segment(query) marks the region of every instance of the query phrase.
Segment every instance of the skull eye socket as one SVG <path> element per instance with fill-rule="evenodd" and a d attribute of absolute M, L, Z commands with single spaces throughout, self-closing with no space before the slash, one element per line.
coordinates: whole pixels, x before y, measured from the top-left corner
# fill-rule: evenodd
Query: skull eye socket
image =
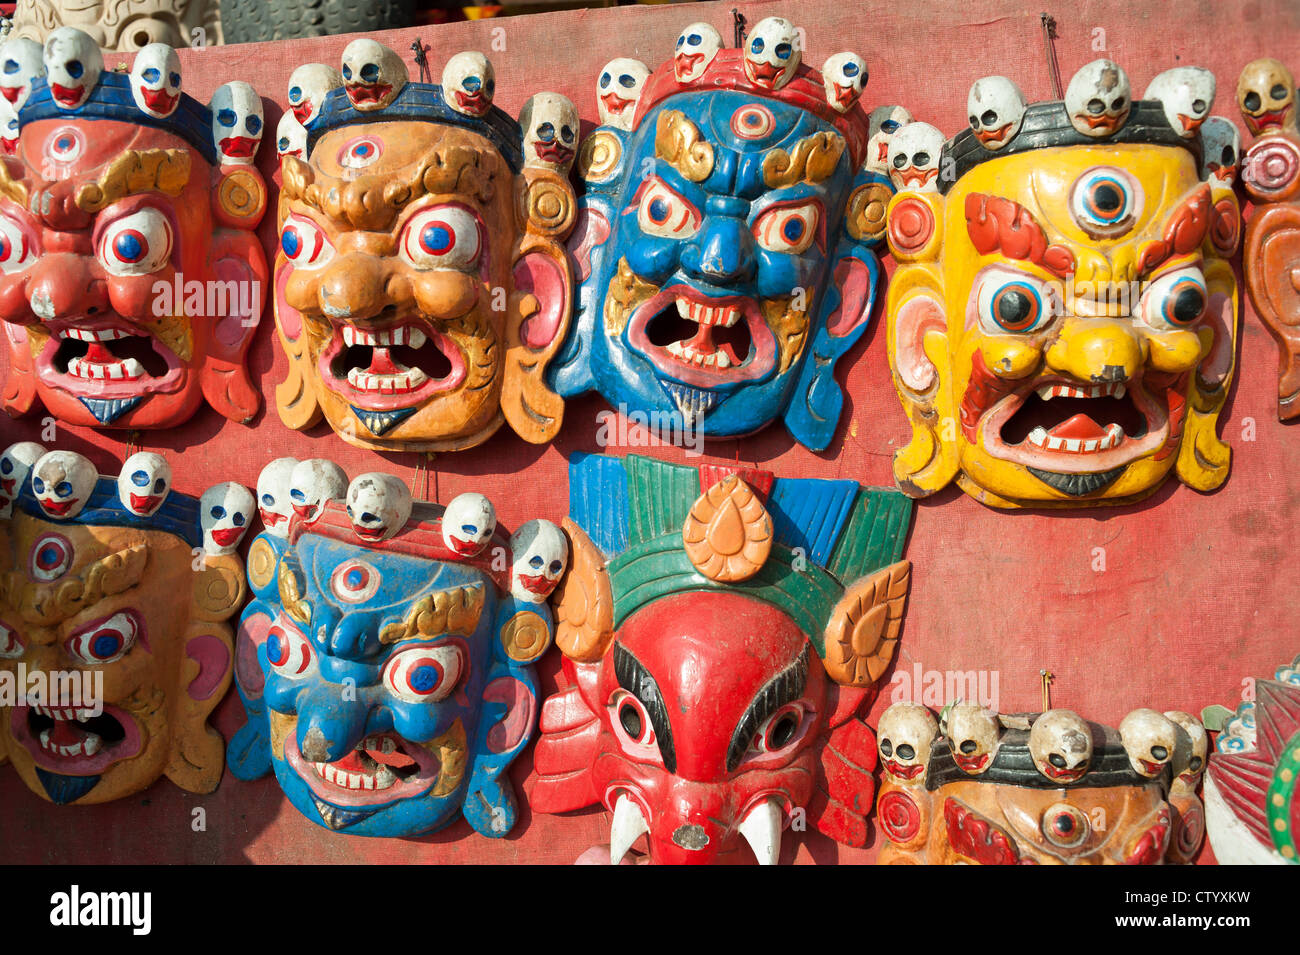
<path fill-rule="evenodd" d="M 599 85 L 601 89 L 608 88 L 612 80 L 612 75 L 607 72 L 602 74 L 599 81 Z"/>
<path fill-rule="evenodd" d="M 619 78 L 619 84 L 626 89 L 632 89 L 636 84 L 636 80 L 631 74 L 622 74 Z"/>
<path fill-rule="evenodd" d="M 1287 95 L 1287 88 L 1282 84 L 1275 84 L 1270 90 L 1270 96 L 1272 100 L 1279 101 L 1284 100 Z"/>
<path fill-rule="evenodd" d="M 1110 109 L 1113 111 L 1118 111 L 1122 109 L 1126 102 L 1125 97 L 1119 97 L 1112 101 Z"/>
<path fill-rule="evenodd" d="M 1192 106 L 1193 111 L 1198 114 L 1202 113 L 1207 109 L 1207 105 L 1205 101 L 1201 99 L 1197 99 L 1193 101 Z"/>
<path fill-rule="evenodd" d="M 924 167 L 928 165 L 931 158 L 929 153 L 924 151 L 913 154 L 912 158 L 912 164 L 918 167 Z"/>
<path fill-rule="evenodd" d="M 916 753 L 914 747 L 906 743 L 898 745 L 896 749 L 897 754 L 901 759 L 908 760 L 915 758 Z"/>
<path fill-rule="evenodd" d="M 1198 772 L 1201 768 L 1203 764 L 1202 758 L 1198 756 L 1193 756 L 1189 762 L 1189 767 L 1192 772 Z"/>
<path fill-rule="evenodd" d="M 978 745 L 976 741 L 972 739 L 966 739 L 961 742 L 958 749 L 964 754 L 968 755 L 976 752 L 978 748 Z"/>
<path fill-rule="evenodd" d="M 1064 769 L 1068 765 L 1066 760 L 1060 753 L 1053 753 L 1048 756 L 1048 761 L 1050 764 L 1058 769 Z"/>
<path fill-rule="evenodd" d="M 1163 761 L 1168 758 L 1168 751 L 1166 747 L 1158 745 L 1154 745 L 1149 751 L 1156 761 Z"/>
<path fill-rule="evenodd" d="M 969 125 L 973 128 L 979 128 L 980 124 L 980 118 L 973 114 L 968 117 L 968 121 Z"/>
<path fill-rule="evenodd" d="M 984 112 L 980 118 L 984 126 L 992 126 L 997 122 L 998 114 L 993 110 L 991 109 Z"/>
<path fill-rule="evenodd" d="M 890 758 L 893 754 L 893 746 L 891 740 L 886 737 L 881 739 L 879 747 L 883 755 Z"/>
<path fill-rule="evenodd" d="M 1105 103 L 1099 99 L 1095 98 L 1088 101 L 1086 108 L 1091 115 L 1100 115 L 1104 113 L 1106 109 Z"/>
<path fill-rule="evenodd" d="M 1249 111 L 1254 112 L 1260 109 L 1261 103 L 1261 98 L 1258 93 L 1254 91 L 1249 91 L 1243 99 L 1243 106 Z"/>
<path fill-rule="evenodd" d="M 880 129 L 883 133 L 891 134 L 897 131 L 900 127 L 899 121 L 891 120 L 887 120 L 882 123 Z"/>
<path fill-rule="evenodd" d="M 898 169 L 901 169 L 908 164 L 908 157 L 902 153 L 898 153 L 894 158 L 892 162 L 893 166 Z"/>

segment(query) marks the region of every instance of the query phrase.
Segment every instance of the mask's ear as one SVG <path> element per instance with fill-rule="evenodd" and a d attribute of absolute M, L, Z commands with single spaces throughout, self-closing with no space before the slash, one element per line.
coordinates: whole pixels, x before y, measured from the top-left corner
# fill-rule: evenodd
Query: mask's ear
<path fill-rule="evenodd" d="M 935 493 L 953 479 L 958 469 L 956 412 L 950 384 L 944 377 L 950 374 L 950 357 L 942 272 L 938 259 L 941 245 L 944 199 L 935 193 L 903 192 L 894 197 L 889 206 L 887 232 L 892 253 L 899 264 L 889 284 L 886 306 L 889 362 L 896 389 L 913 428 L 910 443 L 895 454 L 894 471 L 899 488 L 913 498 Z"/>
<path fill-rule="evenodd" d="M 1183 436 L 1179 448 L 1176 472 L 1183 483 L 1198 490 L 1209 491 L 1220 487 L 1228 478 L 1232 449 L 1217 436 L 1217 424 L 1234 375 L 1238 332 L 1238 300 L 1236 282 L 1231 266 L 1222 259 L 1206 258 L 1203 269 L 1209 296 L 1205 317 L 1199 330 L 1204 356 L 1193 374 L 1189 389 Z"/>
<path fill-rule="evenodd" d="M 6 347 L 9 358 L 9 373 L 5 382 L 2 401 L 4 410 L 12 416 L 22 415 L 30 411 L 36 402 L 36 377 L 26 327 L 6 322 L 0 322 L 3 327 Z"/>
<path fill-rule="evenodd" d="M 803 364 L 795 393 L 784 415 L 787 428 L 799 442 L 816 451 L 824 450 L 831 442 L 843 407 L 843 393 L 834 376 L 836 362 L 860 339 L 869 322 L 883 276 L 878 259 L 871 249 L 884 234 L 885 210 L 893 189 L 876 174 L 860 172 L 846 209 L 845 236 L 839 243 L 829 267 L 830 277 L 818 308 L 810 354 Z"/>
<path fill-rule="evenodd" d="M 506 327 L 506 355 L 500 404 L 506 420 L 521 437 L 535 444 L 552 440 L 562 424 L 564 400 L 546 385 L 545 370 L 560 348 L 569 329 L 573 308 L 574 279 L 562 244 L 575 225 L 576 199 L 569 183 L 551 170 L 526 168 L 517 181 L 516 212 L 521 237 L 513 266 L 515 291 L 509 304 Z"/>
<path fill-rule="evenodd" d="M 881 569 L 852 583 L 834 608 L 824 634 L 824 665 L 829 676 L 839 685 L 863 688 L 873 685 L 881 676 L 893 658 L 899 637 L 906 600 L 910 587 L 910 562 L 903 560 Z"/>
<path fill-rule="evenodd" d="M 1273 205 L 1257 205 L 1246 228 L 1243 272 L 1248 293 L 1256 312 L 1278 346 L 1278 418 L 1284 421 L 1300 416 L 1300 270 L 1293 264 L 1300 260 L 1300 207 L 1290 203 Z"/>
<path fill-rule="evenodd" d="M 242 290 L 230 293 L 226 315 L 207 317 L 207 354 L 201 378 L 205 398 L 214 409 L 233 421 L 246 424 L 261 407 L 261 393 L 251 384 L 246 363 L 246 354 L 261 317 L 267 283 L 267 268 L 264 254 L 255 234 L 243 230 L 219 229 L 213 237 L 212 261 L 215 279 L 227 289 Z"/>
<path fill-rule="evenodd" d="M 216 789 L 222 775 L 224 743 L 219 733 L 207 724 L 207 719 L 230 687 L 232 663 L 232 638 L 229 628 L 223 624 L 199 622 L 191 626 L 184 635 L 185 659 L 181 662 L 180 676 L 172 709 L 172 750 L 164 774 L 181 788 L 193 793 L 210 793 Z"/>

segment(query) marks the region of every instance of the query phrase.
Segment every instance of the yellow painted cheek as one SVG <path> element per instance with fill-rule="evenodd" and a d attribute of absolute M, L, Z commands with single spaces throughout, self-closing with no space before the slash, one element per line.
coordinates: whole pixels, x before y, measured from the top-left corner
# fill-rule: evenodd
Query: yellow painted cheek
<path fill-rule="evenodd" d="M 1007 338 L 987 338 L 981 341 L 979 348 L 990 371 L 1002 378 L 1022 378 L 1034 372 L 1039 366 L 1041 359 L 1041 350 L 1033 341 Z"/>
<path fill-rule="evenodd" d="M 1152 333 L 1148 335 L 1148 365 L 1155 370 L 1167 372 L 1184 372 L 1197 366 L 1202 358 L 1208 351 L 1213 339 L 1213 331 L 1208 329 Z M 1203 340 L 1199 332 L 1209 332 L 1208 336 Z"/>

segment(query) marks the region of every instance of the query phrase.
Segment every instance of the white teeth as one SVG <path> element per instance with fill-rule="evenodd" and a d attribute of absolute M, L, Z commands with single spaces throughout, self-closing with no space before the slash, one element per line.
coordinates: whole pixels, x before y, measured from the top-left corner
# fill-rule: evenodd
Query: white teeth
<path fill-rule="evenodd" d="M 49 749 L 50 745 L 49 741 L 51 730 L 45 728 L 39 735 L 39 740 L 42 748 Z"/>
<path fill-rule="evenodd" d="M 618 865 L 636 840 L 642 835 L 649 832 L 649 825 L 638 803 L 625 793 L 621 793 L 616 803 L 610 833 L 610 865 Z"/>
<path fill-rule="evenodd" d="M 95 734 L 88 734 L 81 746 L 85 756 L 91 756 L 98 752 L 102 747 L 102 738 Z"/>
<path fill-rule="evenodd" d="M 783 815 L 781 805 L 774 799 L 769 798 L 749 811 L 738 827 L 738 831 L 745 837 L 760 865 L 776 865 L 779 859 L 781 843 L 782 819 Z"/>
<path fill-rule="evenodd" d="M 145 373 L 143 366 L 135 358 L 129 358 L 122 361 L 106 363 L 93 362 L 80 358 L 73 358 L 69 360 L 67 373 L 71 376 L 83 379 L 133 380 L 142 377 Z"/>
<path fill-rule="evenodd" d="M 1031 443 L 1041 447 L 1045 446 L 1047 441 L 1047 433 L 1045 427 L 1039 426 L 1034 428 L 1028 436 L 1028 439 Z"/>
<path fill-rule="evenodd" d="M 356 344 L 356 338 L 357 330 L 353 327 L 345 324 L 341 329 L 343 342 L 346 347 L 350 347 Z"/>
<path fill-rule="evenodd" d="M 71 744 L 63 745 L 50 743 L 51 729 L 45 729 L 39 735 L 39 741 L 42 749 L 59 756 L 92 756 L 101 750 L 103 746 L 102 738 L 96 734 L 86 733 L 83 739 Z"/>
<path fill-rule="evenodd" d="M 428 376 L 419 368 L 411 368 L 395 374 L 372 374 L 355 367 L 348 370 L 348 381 L 356 390 L 385 394 L 398 394 L 415 390 L 428 380 Z"/>
<path fill-rule="evenodd" d="M 1075 386 L 1063 383 L 1041 385 L 1035 390 L 1042 400 L 1050 400 L 1056 397 L 1079 398 L 1094 398 L 1110 396 L 1121 398 L 1126 394 L 1126 386 L 1121 383 L 1104 383 L 1087 386 Z"/>
<path fill-rule="evenodd" d="M 1042 449 L 1081 453 L 1088 453 L 1112 449 L 1122 442 L 1125 436 L 1122 427 L 1116 423 L 1111 423 L 1105 427 L 1106 435 L 1099 439 L 1080 439 L 1060 438 L 1049 435 L 1043 426 L 1035 427 L 1027 437 L 1028 442 Z"/>
<path fill-rule="evenodd" d="M 691 319 L 691 303 L 686 299 L 679 297 L 674 301 L 680 316 L 687 319 Z"/>
<path fill-rule="evenodd" d="M 669 352 L 674 355 L 680 357 L 684 355 L 685 347 L 682 342 L 678 341 L 669 343 L 666 347 Z"/>
<path fill-rule="evenodd" d="M 380 764 L 374 772 L 360 772 L 356 773 L 338 769 L 335 765 L 321 762 L 314 762 L 310 764 L 319 776 L 326 781 L 345 789 L 365 791 L 384 790 L 394 785 L 397 781 L 397 775 L 388 767 Z M 380 742 L 376 739 L 370 738 L 357 748 L 380 748 Z M 386 740 L 382 742 L 385 748 L 393 746 L 392 740 Z"/>
<path fill-rule="evenodd" d="M 427 336 L 421 331 L 413 327 L 407 328 L 407 345 L 412 348 L 417 349 L 423 346 L 427 340 Z"/>
<path fill-rule="evenodd" d="M 369 332 L 351 325 L 343 325 L 341 333 L 344 345 L 350 347 L 356 345 L 378 347 L 391 347 L 408 345 L 415 348 L 421 347 L 426 342 L 426 336 L 418 329 L 402 326 L 383 331 Z"/>
<path fill-rule="evenodd" d="M 127 332 L 115 329 L 100 329 L 96 330 L 71 327 L 65 329 L 59 333 L 59 337 L 65 339 L 69 338 L 85 342 L 108 341 L 129 337 Z"/>

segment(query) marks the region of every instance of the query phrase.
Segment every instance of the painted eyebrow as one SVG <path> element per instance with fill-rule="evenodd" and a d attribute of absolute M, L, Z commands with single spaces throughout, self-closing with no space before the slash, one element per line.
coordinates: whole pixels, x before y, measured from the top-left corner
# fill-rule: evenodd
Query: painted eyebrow
<path fill-rule="evenodd" d="M 806 644 L 799 657 L 783 671 L 772 678 L 757 693 L 738 723 L 728 748 L 726 764 L 729 772 L 737 768 L 748 751 L 750 741 L 760 725 L 781 707 L 801 697 L 805 692 L 809 662 L 809 648 Z"/>
<path fill-rule="evenodd" d="M 637 698 L 645 708 L 656 734 L 656 739 L 665 768 L 671 773 L 676 774 L 675 750 L 667 710 L 660 690 L 654 678 L 633 654 L 620 644 L 615 642 L 614 649 L 615 673 L 619 686 Z"/>

